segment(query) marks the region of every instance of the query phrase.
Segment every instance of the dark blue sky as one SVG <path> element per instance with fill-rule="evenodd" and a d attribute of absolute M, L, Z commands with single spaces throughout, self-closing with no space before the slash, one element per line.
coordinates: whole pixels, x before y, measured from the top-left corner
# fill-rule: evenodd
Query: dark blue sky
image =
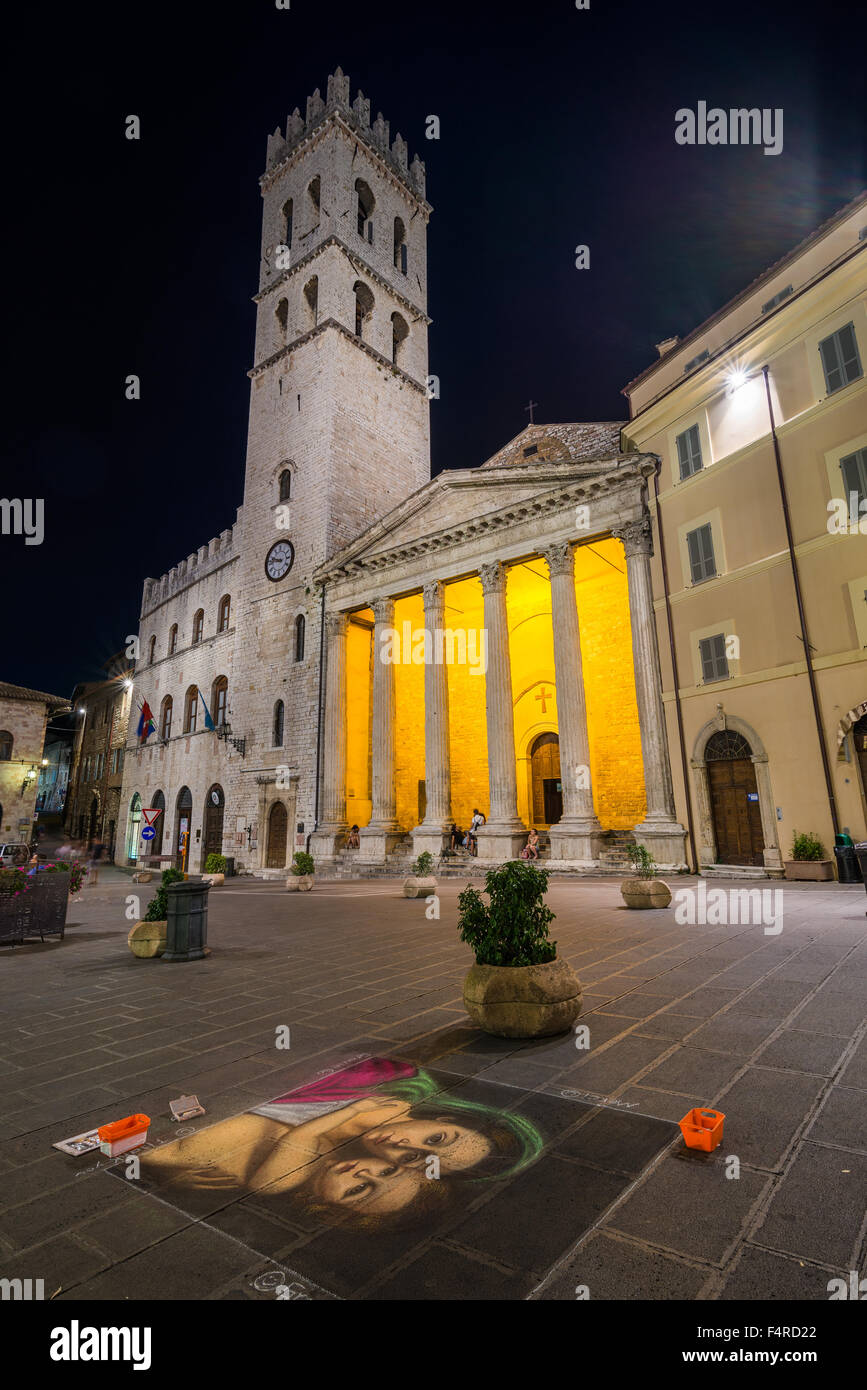
<path fill-rule="evenodd" d="M 442 399 L 432 405 L 433 469 L 477 465 L 523 427 L 531 395 L 540 421 L 626 418 L 622 386 L 655 358 L 654 342 L 687 332 L 859 191 L 865 182 L 863 25 L 858 8 L 826 2 L 798 13 L 779 0 L 709 6 L 593 0 L 587 12 L 567 0 L 546 0 L 508 12 L 499 3 L 345 6 L 298 0 L 282 12 L 269 0 L 211 4 L 85 7 L 41 6 L 9 32 L 5 93 L 6 430 L 3 495 L 45 498 L 46 542 L 26 548 L 21 537 L 0 537 L 0 587 L 18 620 L 6 625 L 2 678 L 62 693 L 90 678 L 137 626 L 142 577 L 162 573 L 233 520 L 242 489 L 260 227 L 259 186 L 267 134 L 339 64 L 427 163 L 427 196 L 434 206 L 428 249 L 431 368 L 441 379 Z M 679 147 L 674 142 L 675 110 L 707 104 L 784 108 L 784 150 L 772 158 L 755 148 Z M 124 140 L 124 117 L 133 111 L 143 119 L 141 143 Z M 142 378 L 143 400 L 125 402 L 123 380 L 132 371 Z M 574 269 L 574 247 L 587 243 L 592 253 L 589 272 Z M 424 140 L 425 116 L 440 116 L 441 140 Z"/>

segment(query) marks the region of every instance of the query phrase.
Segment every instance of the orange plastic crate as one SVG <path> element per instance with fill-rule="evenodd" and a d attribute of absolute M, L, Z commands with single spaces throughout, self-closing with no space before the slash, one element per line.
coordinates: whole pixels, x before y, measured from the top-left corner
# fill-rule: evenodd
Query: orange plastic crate
<path fill-rule="evenodd" d="M 114 1156 L 146 1143 L 147 1132 L 151 1122 L 150 1117 L 143 1114 L 135 1114 L 97 1128 L 101 1151 Z"/>
<path fill-rule="evenodd" d="M 678 1123 L 687 1147 L 710 1152 L 722 1142 L 725 1116 L 723 1112 L 705 1108 L 694 1108 Z"/>

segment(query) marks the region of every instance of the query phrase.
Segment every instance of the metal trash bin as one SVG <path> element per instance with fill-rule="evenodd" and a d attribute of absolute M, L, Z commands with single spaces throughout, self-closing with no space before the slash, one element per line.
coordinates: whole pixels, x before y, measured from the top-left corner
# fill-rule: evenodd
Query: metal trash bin
<path fill-rule="evenodd" d="M 863 875 L 859 866 L 855 846 L 838 846 L 834 848 L 837 870 L 837 875 L 839 883 L 858 883 L 863 881 Z M 864 847 L 867 849 L 867 842 Z"/>
<path fill-rule="evenodd" d="M 861 872 L 863 882 L 867 892 L 867 841 L 854 844 L 854 850 Z"/>

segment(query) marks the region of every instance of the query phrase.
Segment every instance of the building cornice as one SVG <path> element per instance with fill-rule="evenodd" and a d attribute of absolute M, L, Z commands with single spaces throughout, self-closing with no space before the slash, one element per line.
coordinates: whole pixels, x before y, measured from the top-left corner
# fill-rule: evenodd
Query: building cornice
<path fill-rule="evenodd" d="M 298 347 L 311 340 L 331 327 L 336 329 L 353 344 L 361 349 L 382 367 L 414 389 L 427 397 L 427 387 L 414 379 L 402 368 L 349 330 L 335 318 L 327 318 L 310 331 L 279 350 L 248 371 L 248 377 L 253 380 L 284 359 L 290 356 Z"/>

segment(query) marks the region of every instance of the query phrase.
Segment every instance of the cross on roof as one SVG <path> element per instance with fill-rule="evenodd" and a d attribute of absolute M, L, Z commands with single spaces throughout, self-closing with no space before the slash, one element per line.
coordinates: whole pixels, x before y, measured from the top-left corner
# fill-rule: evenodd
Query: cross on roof
<path fill-rule="evenodd" d="M 533 416 L 534 409 L 538 407 L 538 403 L 531 400 L 526 408 L 525 406 L 525 413 L 529 412 L 531 426 L 534 422 L 534 414 Z"/>

